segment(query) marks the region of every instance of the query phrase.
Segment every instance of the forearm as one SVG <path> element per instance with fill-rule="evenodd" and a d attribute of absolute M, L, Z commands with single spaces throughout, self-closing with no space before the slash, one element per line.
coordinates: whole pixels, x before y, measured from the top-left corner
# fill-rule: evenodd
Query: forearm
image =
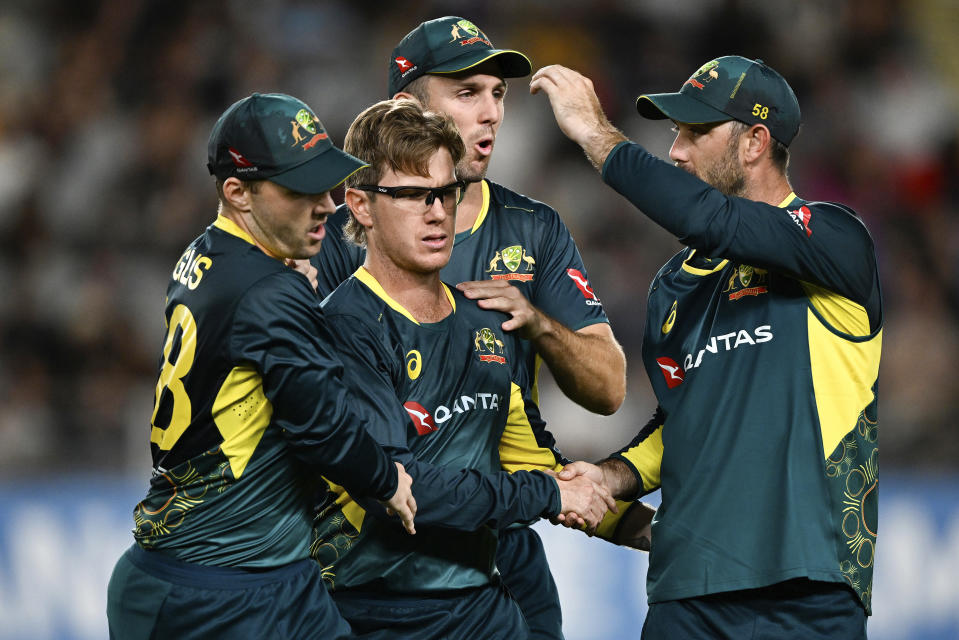
<path fill-rule="evenodd" d="M 601 114 L 602 116 L 588 133 L 576 140 L 583 150 L 587 158 L 597 171 L 601 172 L 609 153 L 619 144 L 629 139 L 606 119 L 605 114 Z"/>
<path fill-rule="evenodd" d="M 531 339 L 538 353 L 550 370 L 559 387 L 567 397 L 592 412 L 604 415 L 611 415 L 623 404 L 626 391 L 626 362 L 624 352 L 614 337 L 607 323 L 599 323 L 574 332 L 555 320 L 544 316 L 544 330 Z"/>
<path fill-rule="evenodd" d="M 536 471 L 485 473 L 469 469 L 455 469 L 423 462 L 409 456 L 399 456 L 413 480 L 413 489 L 417 504 L 417 525 L 442 527 L 456 530 L 471 531 L 483 526 L 501 528 L 517 522 L 527 522 L 543 517 L 552 517 L 561 511 L 561 500 L 559 486 L 553 478 Z M 359 501 L 375 517 L 379 517 L 379 511 L 367 508 L 368 502 Z"/>
<path fill-rule="evenodd" d="M 606 459 L 597 464 L 603 474 L 603 480 L 613 496 L 618 500 L 631 500 L 641 491 L 640 483 L 636 476 L 626 463 L 617 459 Z"/>

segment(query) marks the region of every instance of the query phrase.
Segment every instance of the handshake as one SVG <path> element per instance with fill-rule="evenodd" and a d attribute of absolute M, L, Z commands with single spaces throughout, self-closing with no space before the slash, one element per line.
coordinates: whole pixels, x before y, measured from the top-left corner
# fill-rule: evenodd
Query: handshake
<path fill-rule="evenodd" d="M 631 472 L 620 461 L 608 460 L 598 465 L 577 461 L 565 466 L 561 471 L 552 473 L 559 487 L 561 499 L 561 512 L 550 521 L 556 524 L 585 531 L 589 535 L 597 534 L 616 544 L 649 552 L 651 540 L 651 522 L 656 509 L 642 502 L 617 502 L 617 497 L 636 495 L 636 482 Z"/>

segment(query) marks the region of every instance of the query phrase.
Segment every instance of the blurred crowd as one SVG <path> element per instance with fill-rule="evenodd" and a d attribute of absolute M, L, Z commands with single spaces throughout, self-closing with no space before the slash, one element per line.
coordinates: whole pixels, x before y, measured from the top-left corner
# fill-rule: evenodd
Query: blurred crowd
<path fill-rule="evenodd" d="M 763 59 L 790 80 L 803 109 L 803 127 L 792 147 L 790 175 L 795 191 L 807 199 L 842 201 L 859 211 L 877 244 L 886 300 L 880 402 L 883 465 L 918 470 L 959 470 L 959 434 L 951 423 L 959 408 L 959 389 L 950 367 L 959 361 L 959 113 L 959 10 L 950 0 L 815 0 L 786 3 L 718 0 L 416 2 L 388 3 L 347 0 L 220 0 L 174 3 L 151 0 L 3 0 L 0 27 L 0 478 L 78 471 L 145 470 L 166 283 L 183 248 L 215 217 L 216 195 L 206 164 L 206 142 L 212 122 L 230 103 L 254 91 L 280 91 L 301 97 L 314 108 L 338 145 L 355 113 L 385 96 L 388 53 L 406 32 L 422 20 L 452 14 L 473 20 L 498 47 L 520 49 L 538 66 L 558 62 L 591 76 L 613 123 L 663 158 L 672 139 L 668 123 L 641 121 L 633 107 L 638 92 L 675 91 L 692 72 L 708 59 L 732 53 Z M 629 401 L 611 423 L 563 420 L 566 403 L 555 390 L 543 404 L 572 457 L 595 458 L 629 439 L 654 409 L 640 358 L 646 286 L 660 264 L 680 246 L 601 183 L 580 152 L 558 132 L 543 96 L 530 96 L 524 78 L 511 83 L 490 177 L 557 208 L 573 232 L 629 361 Z M 742 380 L 762 401 L 762 380 Z"/>

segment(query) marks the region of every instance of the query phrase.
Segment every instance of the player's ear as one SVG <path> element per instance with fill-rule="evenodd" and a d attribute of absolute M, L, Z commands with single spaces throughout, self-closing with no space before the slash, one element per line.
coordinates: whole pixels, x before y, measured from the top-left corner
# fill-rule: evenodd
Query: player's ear
<path fill-rule="evenodd" d="M 372 217 L 370 209 L 371 199 L 372 194 L 353 188 L 347 188 L 344 195 L 344 200 L 355 218 L 362 226 L 368 228 L 372 227 Z"/>
<path fill-rule="evenodd" d="M 772 138 L 768 128 L 764 125 L 760 124 L 755 124 L 748 128 L 741 139 L 741 147 L 744 155 L 743 159 L 748 164 L 754 163 L 768 152 L 771 146 Z"/>
<path fill-rule="evenodd" d="M 413 95 L 403 91 L 399 91 L 391 98 L 395 100 L 400 99 L 404 99 L 411 100 L 419 104 L 419 100 Z"/>
<path fill-rule="evenodd" d="M 234 209 L 241 211 L 248 211 L 250 208 L 250 197 L 251 191 L 247 184 L 235 177 L 230 177 L 223 181 L 223 195 L 225 204 Z"/>

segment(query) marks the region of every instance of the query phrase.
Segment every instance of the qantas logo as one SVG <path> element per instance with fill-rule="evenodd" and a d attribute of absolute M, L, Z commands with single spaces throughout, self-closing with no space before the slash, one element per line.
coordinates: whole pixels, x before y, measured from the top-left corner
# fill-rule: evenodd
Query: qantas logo
<path fill-rule="evenodd" d="M 672 389 L 680 385 L 684 381 L 685 373 L 678 363 L 667 357 L 658 357 L 656 361 L 664 376 L 668 388 Z"/>
<path fill-rule="evenodd" d="M 698 351 L 695 357 L 691 353 L 685 356 L 683 364 L 686 371 L 700 367 L 705 353 L 718 354 L 720 350 L 726 352 L 734 350 L 744 345 L 754 345 L 764 343 L 772 340 L 774 336 L 771 330 L 771 325 L 762 325 L 755 328 L 751 333 L 744 329 L 716 336 L 711 336 L 704 347 Z"/>
<path fill-rule="evenodd" d="M 434 419 L 424 407 L 418 403 L 411 401 L 404 403 L 404 407 L 412 420 L 415 427 L 419 435 L 425 435 L 437 430 Z"/>
<path fill-rule="evenodd" d="M 402 74 L 412 69 L 414 65 L 404 57 L 398 57 L 394 59 Z"/>
<path fill-rule="evenodd" d="M 419 403 L 412 401 L 405 402 L 404 407 L 409 415 L 419 435 L 426 435 L 438 430 L 439 426 L 451 419 L 454 415 L 466 413 L 475 410 L 497 411 L 500 407 L 500 395 L 492 393 L 477 393 L 473 395 L 463 395 L 453 401 L 450 406 L 442 405 L 438 406 L 432 414 Z"/>
<path fill-rule="evenodd" d="M 798 210 L 787 210 L 787 212 L 796 224 L 800 228 L 805 230 L 807 237 L 811 236 L 812 232 L 810 228 L 811 212 L 807 206 L 803 205 Z"/>
<path fill-rule="evenodd" d="M 589 284 L 587 278 L 578 270 L 570 268 L 565 272 L 573 281 L 586 300 L 586 304 L 592 306 L 601 305 L 601 303 Z"/>
<path fill-rule="evenodd" d="M 228 152 L 233 160 L 234 164 L 238 167 L 243 168 L 249 168 L 255 166 L 241 154 L 233 147 L 229 147 Z"/>
<path fill-rule="evenodd" d="M 663 375 L 668 388 L 672 389 L 682 384 L 687 374 L 701 365 L 705 354 L 717 354 L 721 351 L 725 352 L 732 351 L 744 345 L 756 345 L 773 340 L 774 336 L 770 325 L 761 325 L 750 331 L 743 329 L 720 335 L 710 337 L 704 347 L 694 354 L 687 354 L 681 365 L 669 357 L 659 357 L 655 360 Z"/>

